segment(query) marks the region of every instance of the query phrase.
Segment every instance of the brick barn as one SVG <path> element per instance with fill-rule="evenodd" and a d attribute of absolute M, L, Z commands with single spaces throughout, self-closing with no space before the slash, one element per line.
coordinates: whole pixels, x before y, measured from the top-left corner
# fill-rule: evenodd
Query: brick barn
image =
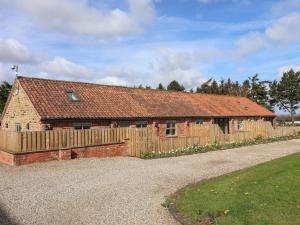
<path fill-rule="evenodd" d="M 17 77 L 15 81 L 1 118 L 1 129 L 9 131 L 34 131 L 64 129 L 91 129 L 103 127 L 151 127 L 157 130 L 160 137 L 164 138 L 178 136 L 185 136 L 188 126 L 192 123 L 200 124 L 205 123 L 217 123 L 225 133 L 233 133 L 242 128 L 242 122 L 245 120 L 264 120 L 271 121 L 274 125 L 275 115 L 267 109 L 244 97 L 223 96 L 192 93 L 178 92 L 132 88 L 85 83 L 53 80 L 25 77 Z"/>

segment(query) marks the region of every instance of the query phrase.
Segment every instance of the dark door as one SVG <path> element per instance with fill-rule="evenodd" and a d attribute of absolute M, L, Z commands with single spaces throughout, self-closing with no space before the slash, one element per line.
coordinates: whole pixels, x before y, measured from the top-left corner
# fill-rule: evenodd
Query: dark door
<path fill-rule="evenodd" d="M 222 130 L 224 134 L 228 134 L 229 132 L 229 118 L 215 118 L 214 120 L 216 125 L 217 123 L 221 129 Z"/>

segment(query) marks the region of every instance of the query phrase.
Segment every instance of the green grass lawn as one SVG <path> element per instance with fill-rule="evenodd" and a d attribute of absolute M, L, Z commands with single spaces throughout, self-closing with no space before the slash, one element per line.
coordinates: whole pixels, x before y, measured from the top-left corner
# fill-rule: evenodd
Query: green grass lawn
<path fill-rule="evenodd" d="M 212 224 L 241 225 L 245 224 L 266 225 L 286 225 L 288 224 L 293 225 L 300 224 L 300 154 L 295 154 L 263 164 L 255 167 L 226 176 L 221 177 L 189 187 L 175 195 L 175 206 L 179 216 L 194 224 Z M 170 209 L 172 212 L 172 203 Z"/>

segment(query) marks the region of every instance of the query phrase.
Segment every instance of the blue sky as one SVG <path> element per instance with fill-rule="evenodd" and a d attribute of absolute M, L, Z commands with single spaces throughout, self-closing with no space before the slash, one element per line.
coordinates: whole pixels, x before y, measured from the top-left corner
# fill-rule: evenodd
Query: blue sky
<path fill-rule="evenodd" d="M 89 1 L 85 0 L 54 0 L 50 1 L 30 0 L 0 0 L 0 81 L 4 80 L 13 81 L 14 75 L 10 68 L 11 64 L 18 64 L 21 75 L 58 79 L 83 81 L 130 86 L 142 84 L 155 87 L 161 82 L 165 85 L 174 79 L 179 80 L 187 88 L 193 88 L 211 77 L 218 80 L 222 78 L 241 81 L 258 72 L 262 79 L 277 80 L 282 72 L 291 68 L 300 70 L 300 0 L 273 1 L 245 0 L 126 0 Z"/>

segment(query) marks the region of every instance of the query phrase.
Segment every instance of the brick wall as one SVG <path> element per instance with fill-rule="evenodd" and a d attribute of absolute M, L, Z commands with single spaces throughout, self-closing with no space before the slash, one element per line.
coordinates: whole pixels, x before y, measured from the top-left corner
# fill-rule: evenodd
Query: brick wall
<path fill-rule="evenodd" d="M 98 146 L 91 147 L 77 148 L 71 149 L 71 158 L 80 158 L 99 157 L 107 157 L 124 156 L 128 154 L 127 143 L 121 143 L 119 144 L 113 144 Z"/>
<path fill-rule="evenodd" d="M 18 81 L 16 81 L 13 86 L 11 94 L 11 98 L 9 103 L 4 113 L 3 118 L 1 122 L 1 127 L 3 130 L 14 131 L 16 130 L 16 123 L 20 123 L 22 128 L 22 132 L 27 130 L 27 124 L 29 124 L 29 130 L 41 130 L 41 127 L 40 118 L 38 114 L 32 104 L 29 98 L 23 89 L 18 83 Z M 6 123 L 8 126 L 8 128 L 6 128 Z"/>
<path fill-rule="evenodd" d="M 170 121 L 175 121 L 176 123 L 176 137 L 183 137 L 187 136 L 188 132 L 188 127 L 189 123 L 195 123 L 196 119 L 166 119 L 164 120 L 153 120 L 150 125 L 152 128 L 157 130 L 157 135 L 158 133 L 159 137 L 163 139 L 168 138 L 166 135 L 167 122 Z M 212 119 L 210 118 L 203 118 L 204 122 L 204 124 L 210 124 L 212 123 Z M 158 125 L 158 127 L 155 126 L 156 122 Z"/>
<path fill-rule="evenodd" d="M 102 157 L 108 157 L 123 156 L 128 155 L 128 140 L 121 143 L 96 146 L 80 148 L 67 149 L 47 151 L 42 152 L 22 153 L 14 154 L 0 151 L 0 162 L 10 165 L 23 165 L 41 162 L 45 162 L 55 160 L 68 160 L 76 158 Z"/>

